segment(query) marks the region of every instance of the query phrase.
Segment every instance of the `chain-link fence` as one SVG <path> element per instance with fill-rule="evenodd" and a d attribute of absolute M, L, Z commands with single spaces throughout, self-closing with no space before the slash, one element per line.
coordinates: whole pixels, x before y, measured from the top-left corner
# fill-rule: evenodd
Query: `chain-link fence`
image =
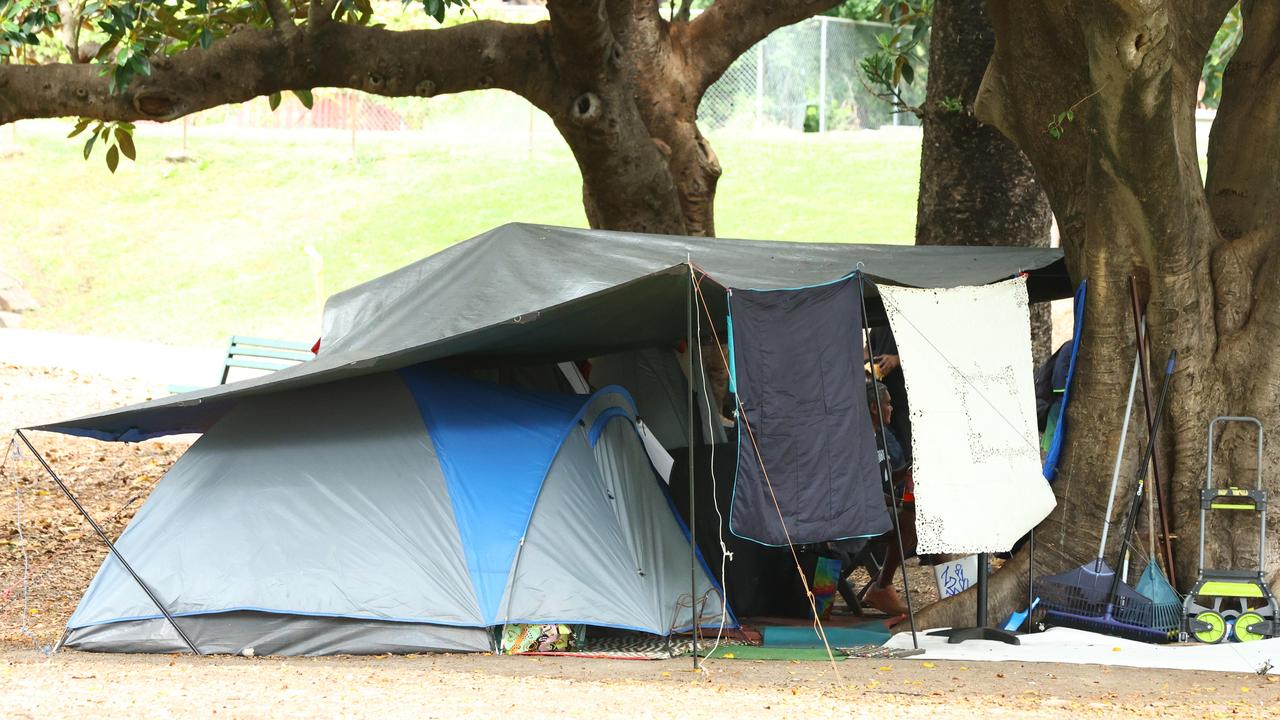
<path fill-rule="evenodd" d="M 888 124 L 919 124 L 911 113 L 894 113 L 889 103 L 875 96 L 859 66 L 860 61 L 880 50 L 877 35 L 894 32 L 888 24 L 849 21 L 831 17 L 818 17 L 779 29 L 739 58 L 707 92 L 699 108 L 699 122 L 707 129 L 733 128 L 754 129 L 781 128 L 799 131 L 820 132 L 829 130 L 872 129 Z M 926 47 L 920 47 L 914 82 L 899 89 L 906 102 L 915 105 L 922 101 L 927 80 Z"/>
<path fill-rule="evenodd" d="M 816 132 L 880 127 L 891 124 L 918 124 L 911 113 L 895 113 L 887 102 L 875 96 L 858 65 L 862 59 L 878 51 L 877 35 L 893 31 L 889 25 L 820 17 L 782 28 L 741 56 L 707 92 L 699 108 L 699 121 L 705 130 L 787 130 Z M 288 93 L 273 112 L 266 98 L 208 110 L 189 119 L 193 126 L 254 130 L 326 130 L 356 133 L 419 132 L 458 137 L 538 143 L 558 136 L 550 120 L 516 95 L 499 91 L 484 91 L 429 98 L 388 98 L 346 90 L 324 89 L 316 90 L 310 111 Z M 902 88 L 903 97 L 912 105 L 921 101 L 927 76 L 923 47 L 913 84 Z"/>

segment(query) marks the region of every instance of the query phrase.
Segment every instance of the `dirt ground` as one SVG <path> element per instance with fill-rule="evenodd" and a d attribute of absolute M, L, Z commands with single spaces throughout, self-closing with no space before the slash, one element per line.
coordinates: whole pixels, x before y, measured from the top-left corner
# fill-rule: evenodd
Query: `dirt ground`
<path fill-rule="evenodd" d="M 20 367 L 0 364 L 0 442 L 4 442 L 4 454 L 0 458 L 0 645 L 53 645 L 59 638 L 66 620 L 106 554 L 105 547 L 18 440 L 12 438 L 13 429 L 149 399 L 165 390 L 134 380 L 116 380 L 64 370 Z M 27 436 L 113 540 L 120 534 L 156 482 L 189 445 L 189 441 L 130 444 L 101 442 L 33 431 Z M 24 594 L 24 558 L 27 572 L 29 595 Z"/>
<path fill-rule="evenodd" d="M 37 648 L 54 645 L 81 594 L 104 557 L 105 549 L 28 453 L 6 449 L 0 468 L 0 718 L 43 718 L 90 714 L 106 717 L 428 717 L 533 715 L 659 717 L 894 717 L 1222 717 L 1275 716 L 1280 690 L 1277 677 L 1040 664 L 922 662 L 918 660 L 847 660 L 837 663 L 710 660 L 704 672 L 692 672 L 689 659 L 657 662 L 447 655 L 309 658 L 267 658 L 100 655 L 67 651 L 48 657 Z M 190 440 L 118 445 L 32 432 L 31 439 L 112 538 L 118 536 L 164 471 L 182 454 Z M 0 429 L 6 442 L 13 428 L 143 400 L 164 392 L 163 387 L 63 370 L 0 365 Z M 934 593 L 928 567 L 913 570 L 913 597 L 924 602 Z M 24 546 L 29 592 L 24 595 Z"/>
<path fill-rule="evenodd" d="M 0 651 L 0 717 L 38 719 L 70 716 L 151 718 L 188 717 L 272 718 L 387 717 L 681 717 L 691 718 L 752 717 L 897 718 L 1274 717 L 1280 691 L 1274 677 L 1195 672 L 1162 672 L 1082 666 L 865 660 L 840 661 L 838 675 L 828 663 L 711 661 L 704 673 L 693 673 L 690 660 L 618 661 L 473 655 L 434 655 L 389 657 L 267 658 L 107 655 L 66 652 L 47 660 L 36 651 Z"/>

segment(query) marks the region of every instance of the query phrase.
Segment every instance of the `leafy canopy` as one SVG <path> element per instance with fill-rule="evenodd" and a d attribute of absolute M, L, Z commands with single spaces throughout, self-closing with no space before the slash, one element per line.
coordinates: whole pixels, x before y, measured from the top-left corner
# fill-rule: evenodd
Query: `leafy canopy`
<path fill-rule="evenodd" d="M 68 17 L 63 18 L 57 0 L 0 0 L 0 63 L 74 62 L 72 50 L 91 51 L 91 60 L 108 80 L 108 91 L 115 95 L 140 78 L 151 75 L 153 59 L 197 48 L 204 50 L 237 27 L 268 28 L 272 23 L 266 0 L 70 0 Z M 121 155 L 132 160 L 136 155 L 132 137 L 134 125 L 124 122 L 104 123 L 81 117 L 69 137 L 91 130 L 83 150 L 87 160 L 96 145 L 106 147 L 105 161 L 112 173 L 116 171 Z M 372 0 L 337 0 L 333 20 L 366 26 L 374 16 Z M 443 24 L 448 8 L 470 9 L 470 0 L 402 0 L 405 7 L 420 2 L 424 13 Z M 279 0 L 296 23 L 305 23 L 310 5 L 305 0 Z M 62 45 L 59 33 L 74 30 L 80 47 L 73 49 Z M 312 103 L 310 91 L 294 92 L 308 109 Z M 272 110 L 281 103 L 278 92 L 270 98 Z"/>

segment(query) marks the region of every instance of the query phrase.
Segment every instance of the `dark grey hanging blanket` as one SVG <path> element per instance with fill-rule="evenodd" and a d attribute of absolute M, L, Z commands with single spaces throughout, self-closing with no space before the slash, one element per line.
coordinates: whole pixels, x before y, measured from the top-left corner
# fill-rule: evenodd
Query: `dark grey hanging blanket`
<path fill-rule="evenodd" d="M 730 296 L 731 369 L 744 417 L 739 418 L 739 457 L 734 496 L 730 514 L 730 530 L 738 536 L 769 545 L 799 544 L 880 534 L 892 528 L 882 491 L 876 440 L 868 410 L 862 358 L 862 314 L 857 280 L 848 278 L 835 283 L 794 290 L 732 290 Z"/>

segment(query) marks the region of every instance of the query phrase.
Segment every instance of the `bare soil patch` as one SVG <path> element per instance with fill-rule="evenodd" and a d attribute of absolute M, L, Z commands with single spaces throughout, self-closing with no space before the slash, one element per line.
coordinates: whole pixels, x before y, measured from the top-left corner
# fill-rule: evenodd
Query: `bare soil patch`
<path fill-rule="evenodd" d="M 870 660 L 840 662 L 838 675 L 827 663 L 712 661 L 704 673 L 694 673 L 688 659 L 657 662 L 454 655 L 300 658 L 266 658 L 112 655 L 67 652 L 48 659 L 32 651 L 0 651 L 0 717 L 38 719 L 77 716 L 160 718 L 183 716 L 246 718 L 387 717 L 627 717 L 746 718 L 765 717 L 892 718 L 1267 717 L 1280 699 L 1280 684 L 1265 677 L 1195 672 L 1148 673 L 1143 670 L 1005 663 L 965 664 Z"/>
<path fill-rule="evenodd" d="M 14 428 L 72 417 L 148 399 L 165 391 L 142 381 L 104 377 L 51 368 L 27 368 L 7 364 L 0 367 L 0 428 L 4 443 L 0 469 L 0 645 L 52 645 L 57 641 L 70 614 L 107 553 L 106 548 L 25 448 L 10 440 Z M 189 445 L 189 440 L 110 443 L 33 431 L 28 436 L 93 517 L 113 539 L 119 536 L 156 482 Z M 24 562 L 28 591 L 24 593 Z"/>

